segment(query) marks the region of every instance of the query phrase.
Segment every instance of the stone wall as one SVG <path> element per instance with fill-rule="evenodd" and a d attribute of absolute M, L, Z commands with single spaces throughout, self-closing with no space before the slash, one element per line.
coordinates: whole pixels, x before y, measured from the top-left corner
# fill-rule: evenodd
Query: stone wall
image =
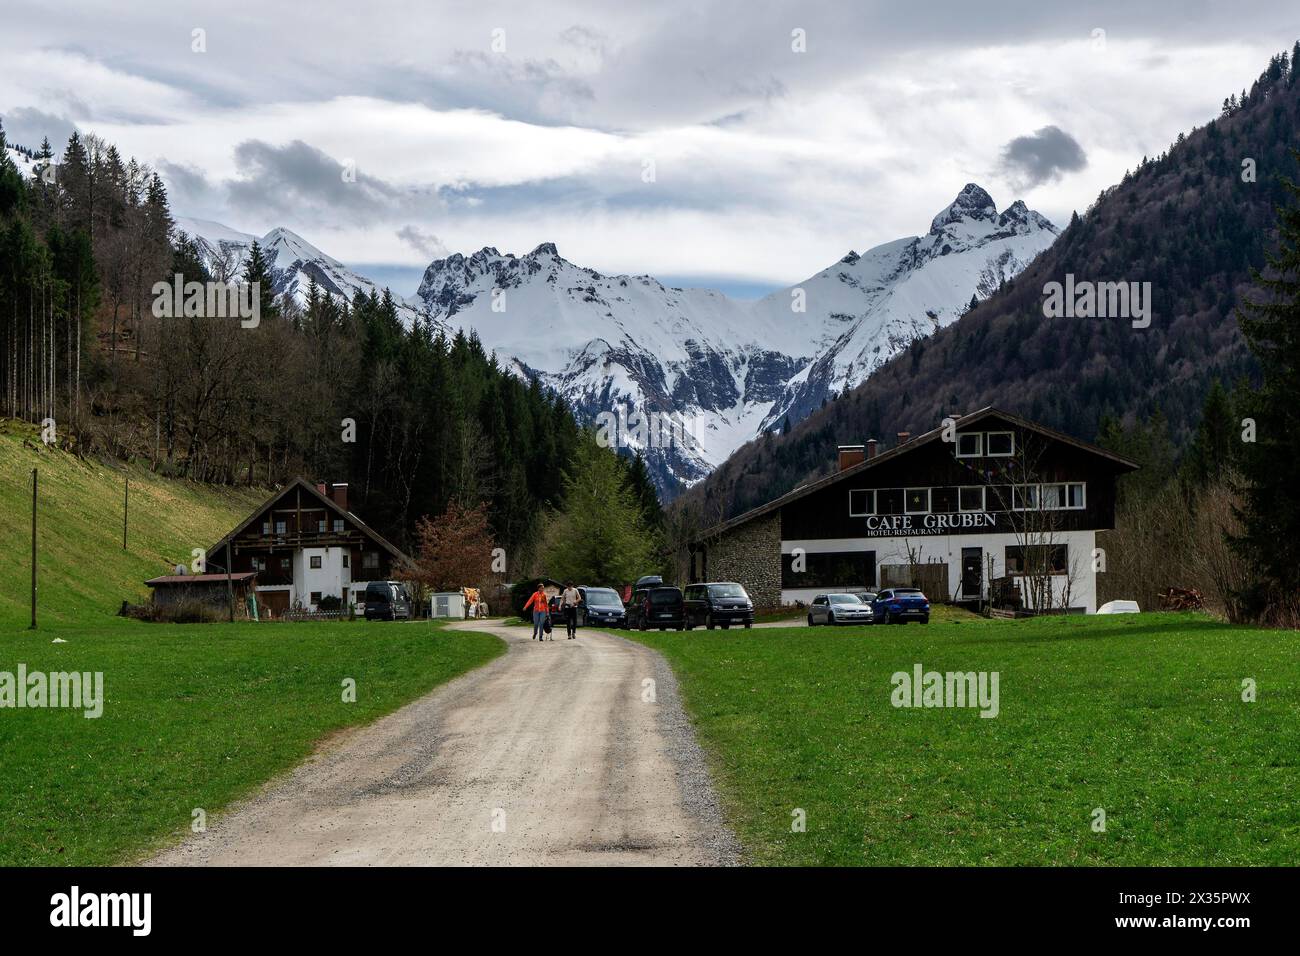
<path fill-rule="evenodd" d="M 757 608 L 777 607 L 780 603 L 781 591 L 781 536 L 779 510 L 745 523 L 707 543 L 707 576 L 709 581 L 734 581 L 743 585 Z"/>

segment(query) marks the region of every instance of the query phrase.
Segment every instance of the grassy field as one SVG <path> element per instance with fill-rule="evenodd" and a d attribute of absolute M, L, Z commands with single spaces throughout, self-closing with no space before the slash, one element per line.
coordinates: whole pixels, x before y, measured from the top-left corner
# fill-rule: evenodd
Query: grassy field
<path fill-rule="evenodd" d="M 188 829 L 196 807 L 211 814 L 308 756 L 319 739 L 341 728 L 370 721 L 503 652 L 503 644 L 490 636 L 447 631 L 434 624 L 337 623 L 169 625 L 144 623 L 115 616 L 122 601 L 147 598 L 143 581 L 189 559 L 190 548 L 207 546 L 248 515 L 265 494 L 259 490 L 214 488 L 155 476 L 143 468 L 88 461 L 41 446 L 30 426 L 0 420 L 0 673 L 68 671 L 103 672 L 105 702 L 102 716 L 92 720 L 72 709 L 0 709 L 0 865 L 99 865 L 127 860 Z M 29 629 L 30 471 L 39 468 L 39 628 Z M 127 552 L 121 548 L 122 485 L 131 478 L 131 521 Z M 355 680 L 356 701 L 344 703 L 342 681 Z"/>
<path fill-rule="evenodd" d="M 315 742 L 336 729 L 373 720 L 451 678 L 502 653 L 504 645 L 492 636 L 448 631 L 433 623 L 389 624 L 376 623 L 159 625 L 135 622 L 130 625 L 62 631 L 63 645 L 25 633 L 0 635 L 0 671 L 15 671 L 19 661 L 32 671 L 100 671 L 104 674 L 105 706 L 97 720 L 68 709 L 7 709 L 0 712 L 0 865 L 98 865 L 119 862 L 188 827 L 195 807 L 210 814 L 311 754 Z M 344 703 L 342 683 L 355 680 L 356 701 Z"/>
<path fill-rule="evenodd" d="M 1300 634 L 1232 627 L 1199 615 L 1153 614 L 999 622 L 955 616 L 927 626 L 775 629 L 631 635 L 664 652 L 671 662 L 737 833 L 756 863 L 794 865 L 1296 865 L 1300 855 Z M 893 707 L 893 673 L 910 672 L 918 662 L 928 671 L 999 672 L 999 715 L 988 720 L 973 709 Z M 1257 702 L 1242 702 L 1244 678 L 1257 682 Z M 806 832 L 791 832 L 797 809 L 806 813 Z M 1093 830 L 1097 807 L 1105 811 L 1105 832 Z"/>
<path fill-rule="evenodd" d="M 38 530 L 38 620 L 41 625 L 69 625 L 87 621 L 99 626 L 112 619 L 123 600 L 142 601 L 149 595 L 143 580 L 170 571 L 176 563 L 190 564 L 192 547 L 206 548 L 248 515 L 267 494 L 264 490 L 219 488 L 156 476 L 144 467 L 82 459 L 41 445 L 32 426 L 0 419 L 0 634 L 28 626 L 30 613 L 30 549 L 31 469 L 39 471 Z M 122 551 L 123 487 L 130 476 L 128 551 Z"/>

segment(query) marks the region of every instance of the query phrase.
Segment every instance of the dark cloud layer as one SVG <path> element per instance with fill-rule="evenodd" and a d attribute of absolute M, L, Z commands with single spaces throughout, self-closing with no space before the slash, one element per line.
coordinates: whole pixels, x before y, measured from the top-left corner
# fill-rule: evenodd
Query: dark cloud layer
<path fill-rule="evenodd" d="M 1059 178 L 1066 173 L 1083 169 L 1087 164 L 1086 153 L 1077 141 L 1068 133 L 1056 126 L 1049 125 L 1027 135 L 1014 138 L 1003 147 L 1001 170 L 1021 188 L 1030 188 Z"/>

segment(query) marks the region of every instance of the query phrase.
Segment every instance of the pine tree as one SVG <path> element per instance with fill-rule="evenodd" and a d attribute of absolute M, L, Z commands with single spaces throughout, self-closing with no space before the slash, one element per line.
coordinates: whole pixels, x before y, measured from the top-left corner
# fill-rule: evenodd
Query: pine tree
<path fill-rule="evenodd" d="M 1300 452 L 1300 224 L 1300 187 L 1288 179 L 1283 184 L 1290 203 L 1278 209 L 1279 250 L 1268 256 L 1268 271 L 1253 273 L 1262 297 L 1245 300 L 1238 314 L 1239 325 L 1261 369 L 1262 386 L 1247 399 L 1247 417 L 1254 418 L 1255 441 L 1245 443 L 1242 470 L 1247 482 L 1242 516 L 1243 532 L 1236 545 L 1259 569 L 1261 579 L 1243 599 L 1247 609 L 1262 616 L 1278 611 L 1280 602 L 1300 602 Z M 1300 162 L 1300 151 L 1292 150 L 1293 157 Z"/>
<path fill-rule="evenodd" d="M 273 282 L 265 258 L 258 241 L 254 240 L 251 246 L 243 277 L 244 282 L 249 285 L 256 283 L 259 290 L 260 316 L 262 320 L 278 316 L 279 310 L 273 290 Z"/>

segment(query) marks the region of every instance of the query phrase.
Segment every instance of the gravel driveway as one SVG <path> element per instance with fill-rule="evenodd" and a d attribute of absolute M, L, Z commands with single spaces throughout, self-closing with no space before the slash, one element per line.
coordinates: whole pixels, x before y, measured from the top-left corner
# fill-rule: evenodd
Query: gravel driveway
<path fill-rule="evenodd" d="M 528 631 L 480 621 L 455 626 L 497 634 L 509 645 L 507 654 L 364 728 L 338 735 L 298 768 L 210 823 L 209 829 L 148 861 L 158 865 L 727 865 L 739 862 L 738 844 L 722 820 L 702 756 L 680 704 L 675 678 L 658 652 L 608 633 L 583 628 L 575 641 L 531 642 Z"/>

